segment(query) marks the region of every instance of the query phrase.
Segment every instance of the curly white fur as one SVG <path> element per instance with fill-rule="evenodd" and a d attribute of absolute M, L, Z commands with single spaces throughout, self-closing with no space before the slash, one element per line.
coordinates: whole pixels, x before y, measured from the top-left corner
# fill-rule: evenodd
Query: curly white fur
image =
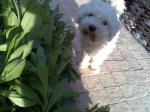
<path fill-rule="evenodd" d="M 117 12 L 119 15 L 123 13 L 126 8 L 125 5 L 125 1 L 123 0 L 103 0 L 105 1 L 111 5 Z"/>
<path fill-rule="evenodd" d="M 121 8 L 118 8 L 122 5 L 117 3 L 122 3 L 120 2 L 124 0 L 104 0 L 107 2 L 104 2 L 100 0 L 92 0 L 82 6 L 81 7 L 79 10 L 78 14 L 78 18 L 77 20 L 79 24 L 79 28 L 81 35 L 81 43 L 84 56 L 82 61 L 80 64 L 80 69 L 85 69 L 89 67 L 97 73 L 101 72 L 100 71 L 100 66 L 102 63 L 108 56 L 112 51 L 115 46 L 116 43 L 118 38 L 120 28 L 119 19 L 120 13 L 123 13 L 123 10 L 126 8 L 122 6 Z M 124 2 L 122 2 L 123 4 L 124 6 Z"/>

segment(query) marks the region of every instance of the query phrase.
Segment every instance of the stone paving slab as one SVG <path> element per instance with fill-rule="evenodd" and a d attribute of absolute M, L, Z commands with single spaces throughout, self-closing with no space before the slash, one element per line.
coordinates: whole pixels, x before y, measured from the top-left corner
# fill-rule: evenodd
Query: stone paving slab
<path fill-rule="evenodd" d="M 125 28 L 122 28 L 119 40 L 118 41 L 116 47 L 113 52 L 101 67 L 101 73 L 99 74 L 84 74 L 81 76 L 81 80 L 77 81 L 77 82 L 70 85 L 71 89 L 72 89 L 80 93 L 79 97 L 76 101 L 75 105 L 81 112 L 85 109 L 83 108 L 99 103 L 99 106 L 107 105 L 110 104 L 111 110 L 111 112 L 150 112 L 150 55 L 132 36 Z M 81 4 L 87 0 L 82 1 L 78 0 L 55 0 L 55 2 L 58 2 L 60 6 L 61 10 L 64 14 L 66 21 L 70 24 L 75 26 L 74 21 L 76 12 L 80 4 Z M 77 30 L 76 33 L 78 33 Z"/>

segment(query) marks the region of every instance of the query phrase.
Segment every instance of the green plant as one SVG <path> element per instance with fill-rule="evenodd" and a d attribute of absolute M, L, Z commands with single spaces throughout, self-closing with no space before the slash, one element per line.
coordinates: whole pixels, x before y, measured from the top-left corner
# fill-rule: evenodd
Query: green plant
<path fill-rule="evenodd" d="M 77 112 L 73 107 L 69 105 L 71 100 L 79 95 L 78 94 L 65 88 L 66 84 L 71 81 L 75 81 L 79 77 L 72 67 L 70 63 L 71 42 L 74 35 L 69 29 L 61 20 L 61 14 L 59 14 L 58 8 L 52 11 L 49 7 L 48 0 L 2 0 L 0 3 L 2 6 L 2 12 L 0 15 L 3 16 L 3 20 L 4 24 L 1 25 L 0 36 L 0 100 L 0 112 L 14 112 L 18 111 L 29 112 Z M 102 112 L 94 108 L 91 112 Z"/>
<path fill-rule="evenodd" d="M 110 107 L 107 105 L 108 106 L 104 106 L 98 107 L 98 104 L 95 105 L 91 108 L 90 109 L 86 109 L 86 112 L 109 112 L 110 111 Z"/>

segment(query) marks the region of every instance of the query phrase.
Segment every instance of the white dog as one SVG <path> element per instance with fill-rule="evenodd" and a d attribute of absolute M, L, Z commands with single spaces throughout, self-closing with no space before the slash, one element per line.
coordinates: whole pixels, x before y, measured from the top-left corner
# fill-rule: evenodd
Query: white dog
<path fill-rule="evenodd" d="M 124 1 L 122 0 L 105 0 L 105 2 L 101 0 L 92 0 L 85 4 L 79 9 L 77 21 L 79 25 L 79 29 L 81 34 L 81 41 L 82 51 L 84 56 L 80 64 L 80 70 L 89 69 L 96 73 L 99 73 L 100 71 L 100 66 L 103 62 L 108 56 L 112 51 L 115 46 L 115 44 L 117 41 L 119 33 L 120 28 L 119 17 L 122 12 L 123 14 L 123 12 L 125 8 Z"/>

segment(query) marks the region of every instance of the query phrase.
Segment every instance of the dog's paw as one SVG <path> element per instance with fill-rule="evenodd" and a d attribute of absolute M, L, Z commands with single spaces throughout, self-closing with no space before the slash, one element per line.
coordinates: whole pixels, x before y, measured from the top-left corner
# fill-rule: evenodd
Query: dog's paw
<path fill-rule="evenodd" d="M 90 64 L 89 69 L 92 73 L 99 74 L 100 72 L 100 66 L 96 66 L 98 65 L 94 66 L 96 65 L 91 65 Z"/>
<path fill-rule="evenodd" d="M 81 73 L 88 70 L 89 63 L 84 63 L 82 62 L 79 66 L 79 71 L 80 69 Z"/>
<path fill-rule="evenodd" d="M 87 69 L 89 65 L 89 63 L 82 63 L 79 65 L 79 69 Z"/>

